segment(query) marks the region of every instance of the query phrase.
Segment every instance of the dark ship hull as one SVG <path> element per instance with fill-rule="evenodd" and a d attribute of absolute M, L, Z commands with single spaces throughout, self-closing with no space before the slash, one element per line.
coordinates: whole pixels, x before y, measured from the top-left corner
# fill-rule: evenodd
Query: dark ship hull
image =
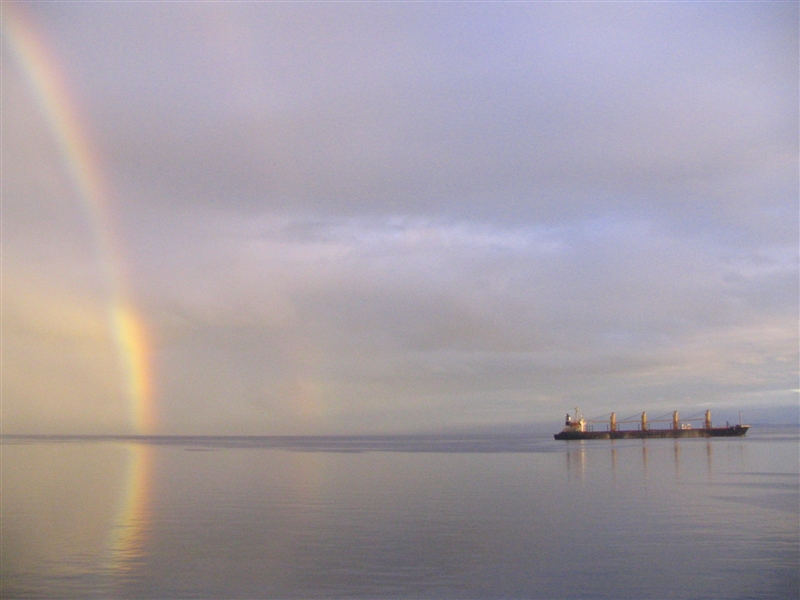
<path fill-rule="evenodd" d="M 555 440 L 619 439 L 671 438 L 716 437 L 737 437 L 744 436 L 749 429 L 749 425 L 735 425 L 726 427 L 688 429 L 659 429 L 600 431 L 563 431 L 554 435 Z"/>

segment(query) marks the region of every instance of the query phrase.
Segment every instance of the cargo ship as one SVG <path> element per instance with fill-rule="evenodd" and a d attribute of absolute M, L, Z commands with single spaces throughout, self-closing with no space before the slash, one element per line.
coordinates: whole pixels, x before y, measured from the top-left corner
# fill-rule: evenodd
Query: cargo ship
<path fill-rule="evenodd" d="M 563 430 L 553 436 L 557 440 L 620 439 L 667 438 L 716 437 L 737 437 L 745 435 L 750 426 L 741 424 L 741 414 L 739 424 L 733 425 L 728 424 L 724 427 L 712 427 L 710 410 L 706 410 L 702 423 L 702 427 L 693 427 L 691 420 L 681 421 L 678 415 L 678 411 L 673 412 L 672 418 L 665 421 L 671 424 L 667 427 L 651 427 L 651 423 L 655 422 L 664 423 L 664 420 L 648 421 L 646 412 L 641 412 L 641 417 L 635 420 L 616 421 L 616 413 L 612 412 L 609 419 L 600 421 L 596 420 L 588 421 L 578 414 L 577 407 L 573 418 L 568 412 Z M 592 423 L 600 423 L 605 424 L 605 430 L 595 431 Z M 620 425 L 628 425 L 636 423 L 636 428 L 621 428 Z"/>

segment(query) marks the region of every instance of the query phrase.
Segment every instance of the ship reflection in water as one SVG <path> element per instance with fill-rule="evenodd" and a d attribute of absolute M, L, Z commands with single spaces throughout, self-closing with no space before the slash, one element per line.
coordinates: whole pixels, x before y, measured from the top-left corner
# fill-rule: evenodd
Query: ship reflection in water
<path fill-rule="evenodd" d="M 597 460 L 593 458 L 592 463 L 599 469 L 604 470 L 610 467 L 612 480 L 617 481 L 621 453 L 624 457 L 626 462 L 631 458 L 631 442 L 621 442 L 617 440 L 607 440 L 603 449 L 592 446 L 596 444 L 583 441 L 576 442 L 576 446 L 569 447 L 564 454 L 566 459 L 566 470 L 570 479 L 581 479 L 585 476 L 587 468 L 587 457 L 590 453 L 593 457 L 601 456 L 604 451 L 610 455 L 607 463 L 604 459 Z M 681 466 L 682 460 L 695 461 L 697 450 L 702 447 L 705 460 L 707 479 L 711 480 L 713 472 L 713 442 L 707 439 L 703 440 L 683 441 L 675 439 L 668 443 L 672 446 L 672 476 L 675 482 L 681 482 Z M 650 476 L 649 458 L 652 451 L 661 452 L 665 442 L 656 442 L 644 439 L 634 444 L 640 448 L 641 477 L 646 480 Z M 691 443 L 696 445 L 688 459 L 682 459 L 682 448 Z M 737 446 L 741 453 L 746 452 L 746 444 L 742 443 Z M 660 445 L 657 450 L 650 448 L 655 443 Z M 688 466 L 694 472 L 696 466 L 692 464 Z M 729 442 L 728 451 L 733 442 Z M 655 476 L 664 476 L 657 472 Z"/>
<path fill-rule="evenodd" d="M 481 439 L 363 438 L 165 438 L 142 440 L 3 440 L 2 597 L 224 598 L 384 596 L 402 597 L 785 598 L 797 596 L 799 549 L 797 431 L 754 430 L 746 438 L 613 440 L 558 442 L 548 438 Z"/>

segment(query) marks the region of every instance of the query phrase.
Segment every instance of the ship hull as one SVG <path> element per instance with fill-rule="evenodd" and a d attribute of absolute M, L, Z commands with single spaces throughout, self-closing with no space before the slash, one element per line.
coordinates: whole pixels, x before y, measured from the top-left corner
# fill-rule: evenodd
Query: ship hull
<path fill-rule="evenodd" d="M 658 438 L 685 438 L 708 437 L 737 437 L 744 436 L 750 427 L 746 425 L 735 425 L 730 427 L 687 429 L 658 429 L 603 431 L 599 432 L 591 431 L 563 431 L 554 435 L 555 440 L 578 440 L 601 439 L 635 439 Z"/>

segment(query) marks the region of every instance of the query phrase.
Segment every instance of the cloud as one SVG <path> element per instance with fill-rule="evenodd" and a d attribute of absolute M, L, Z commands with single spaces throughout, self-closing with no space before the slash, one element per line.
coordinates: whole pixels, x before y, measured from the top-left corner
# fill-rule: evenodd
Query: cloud
<path fill-rule="evenodd" d="M 706 397 L 763 389 L 788 389 L 793 385 L 797 322 L 793 292 L 798 264 L 793 248 L 775 247 L 761 255 L 740 256 L 737 249 L 671 233 L 647 222 L 591 221 L 567 227 L 514 228 L 408 219 L 301 220 L 287 217 L 225 218 L 197 217 L 204 223 L 216 222 L 216 231 L 205 230 L 196 240 L 173 240 L 188 259 L 163 272 L 166 281 L 150 282 L 159 293 L 151 298 L 153 319 L 162 332 L 161 348 L 170 361 L 161 378 L 202 381 L 202 395 L 212 398 L 227 396 L 271 406 L 296 427 L 303 416 L 289 410 L 291 390 L 316 390 L 318 404 L 328 410 L 324 423 L 340 430 L 418 428 L 430 413 L 454 407 L 451 419 L 468 421 L 495 405 L 494 420 L 530 418 L 535 403 L 593 402 L 615 395 L 617 403 L 653 402 L 656 394 L 665 403 L 684 401 L 698 385 Z M 209 373 L 227 373 L 218 384 L 194 373 L 198 356 Z M 238 401 L 229 397 L 225 411 Z"/>
<path fill-rule="evenodd" d="M 791 402 L 797 385 L 798 230 L 797 5 L 775 4 L 209 4 L 38 4 L 28 9 L 57 52 L 110 186 L 128 287 L 150 328 L 165 430 L 178 432 L 285 433 L 382 431 L 523 421 L 560 414 L 564 404 L 633 410 L 706 401 Z M 74 340 L 91 340 L 93 307 L 104 305 L 104 284 L 97 249 L 57 152 L 13 65 L 4 57 L 4 267 L 13 302 L 3 305 L 18 368 L 5 399 L 26 415 L 22 398 L 60 396 L 30 384 L 37 369 L 64 383 L 63 406 L 72 406 L 78 386 L 54 363 L 87 364 L 74 349 L 46 345 L 70 323 L 83 323 Z M 95 396 L 114 397 L 113 382 L 89 369 L 81 384 Z M 36 355 L 52 357 L 51 367 L 35 362 Z M 53 316 L 83 314 L 84 321 Z"/>
<path fill-rule="evenodd" d="M 245 211 L 302 211 L 332 214 L 432 214 L 467 219 L 555 222 L 614 211 L 676 220 L 678 227 L 697 219 L 766 233 L 795 215 L 785 206 L 796 190 L 796 65 L 789 50 L 796 41 L 796 25 L 782 10 L 747 5 L 721 12 L 709 7 L 448 7 L 320 7 L 316 10 L 264 7 L 239 10 L 194 8 L 125 11 L 131 30 L 121 37 L 94 36 L 97 45 L 72 48 L 76 75 L 86 87 L 108 165 L 131 186 L 149 185 L 153 200 L 232 207 Z M 98 29 L 110 13 L 87 10 L 74 36 Z M 79 69 L 96 63 L 97 46 L 104 48 L 104 69 Z M 765 203 L 784 218 L 764 221 Z M 160 11 L 184 17 L 179 20 L 164 19 Z"/>

